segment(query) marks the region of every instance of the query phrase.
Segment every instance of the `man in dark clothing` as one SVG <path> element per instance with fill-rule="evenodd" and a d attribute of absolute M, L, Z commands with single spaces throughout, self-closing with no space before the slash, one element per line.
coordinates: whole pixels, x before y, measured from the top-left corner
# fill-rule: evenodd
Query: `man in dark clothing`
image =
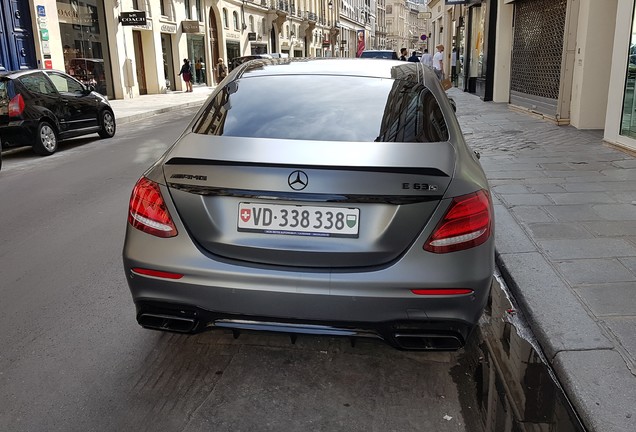
<path fill-rule="evenodd" d="M 420 60 L 417 55 L 417 52 L 415 51 L 413 51 L 411 56 L 408 59 L 409 62 L 419 62 Z"/>
<path fill-rule="evenodd" d="M 400 51 L 400 57 L 399 59 L 403 61 L 406 61 L 407 59 L 406 54 L 407 56 L 407 49 L 405 48 L 401 48 Z"/>

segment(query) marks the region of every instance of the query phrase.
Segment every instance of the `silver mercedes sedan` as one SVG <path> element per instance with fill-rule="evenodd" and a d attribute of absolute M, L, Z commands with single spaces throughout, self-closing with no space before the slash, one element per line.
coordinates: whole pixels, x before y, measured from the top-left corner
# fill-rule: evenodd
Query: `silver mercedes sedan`
<path fill-rule="evenodd" d="M 488 183 L 476 154 L 466 145 L 450 101 L 433 72 L 422 64 L 380 59 L 267 59 L 250 61 L 237 67 L 215 90 L 179 138 L 158 161 L 143 174 L 132 190 L 123 255 L 124 268 L 141 327 L 158 330 L 189 333 L 224 327 L 236 332 L 260 330 L 296 334 L 380 338 L 398 349 L 451 350 L 462 348 L 485 307 L 494 271 L 494 216 Z"/>

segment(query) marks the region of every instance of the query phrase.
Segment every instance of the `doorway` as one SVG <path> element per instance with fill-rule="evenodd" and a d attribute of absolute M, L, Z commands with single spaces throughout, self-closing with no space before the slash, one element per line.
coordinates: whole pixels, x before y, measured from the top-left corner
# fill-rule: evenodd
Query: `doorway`
<path fill-rule="evenodd" d="M 173 56 L 171 38 L 171 34 L 161 33 L 161 37 L 162 51 L 164 71 L 165 83 L 165 90 L 175 90 L 175 77 Z"/>
<path fill-rule="evenodd" d="M 144 95 L 148 93 L 147 88 L 145 72 L 143 49 L 142 40 L 142 36 L 140 31 L 133 31 L 133 39 L 135 55 L 136 71 L 136 76 L 139 88 L 140 95 Z"/>
<path fill-rule="evenodd" d="M 0 3 L 0 71 L 33 69 L 37 68 L 33 36 L 31 16 L 28 0 L 13 0 L 9 1 L 3 0 Z"/>
<path fill-rule="evenodd" d="M 219 44 L 219 37 L 217 27 L 217 21 L 215 13 L 213 8 L 210 8 L 209 18 L 210 34 L 210 40 L 211 56 L 207 70 L 211 71 L 211 75 L 213 84 L 220 81 L 217 75 L 215 66 L 222 55 Z"/>

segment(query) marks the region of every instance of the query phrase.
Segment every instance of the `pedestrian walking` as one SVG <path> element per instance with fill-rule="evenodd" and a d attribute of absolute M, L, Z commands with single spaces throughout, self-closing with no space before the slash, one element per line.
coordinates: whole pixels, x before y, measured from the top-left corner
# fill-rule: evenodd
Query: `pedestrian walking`
<path fill-rule="evenodd" d="M 411 56 L 408 59 L 409 62 L 419 62 L 420 60 L 417 55 L 417 52 L 415 51 L 413 51 Z"/>
<path fill-rule="evenodd" d="M 399 60 L 406 61 L 407 59 L 406 54 L 407 56 L 407 48 L 401 48 L 400 51 L 400 56 Z"/>
<path fill-rule="evenodd" d="M 432 68 L 433 66 L 433 57 L 428 51 L 428 49 L 424 49 L 424 52 L 420 60 L 423 64 Z"/>
<path fill-rule="evenodd" d="M 197 59 L 195 65 L 195 74 L 196 82 L 197 84 L 201 82 L 201 70 L 202 68 L 201 59 Z"/>
<path fill-rule="evenodd" d="M 184 58 L 183 63 L 183 64 L 179 73 L 179 75 L 181 75 L 183 79 L 186 84 L 186 92 L 192 92 L 192 82 L 191 84 L 192 76 L 192 68 L 189 60 Z"/>
<path fill-rule="evenodd" d="M 218 80 L 219 82 L 223 80 L 227 75 L 227 67 L 224 63 L 223 59 L 219 57 L 217 65 L 217 70 Z"/>
<path fill-rule="evenodd" d="M 443 80 L 444 76 L 443 54 L 444 50 L 444 44 L 440 44 L 436 46 L 437 51 L 433 57 L 433 68 L 437 76 L 441 80 Z"/>

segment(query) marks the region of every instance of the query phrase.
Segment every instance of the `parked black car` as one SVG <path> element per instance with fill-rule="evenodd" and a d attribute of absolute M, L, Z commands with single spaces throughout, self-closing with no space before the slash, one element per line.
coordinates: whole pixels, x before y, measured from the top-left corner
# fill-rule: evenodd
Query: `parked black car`
<path fill-rule="evenodd" d="M 102 138 L 109 138 L 115 135 L 116 125 L 113 111 L 106 97 L 94 91 L 91 85 L 89 88 L 71 76 L 59 71 L 47 70 L 27 70 L 0 74 L 0 138 L 2 147 L 23 146 L 32 146 L 36 153 L 42 155 L 51 155 L 57 150 L 59 141 L 64 139 L 97 132 Z"/>

